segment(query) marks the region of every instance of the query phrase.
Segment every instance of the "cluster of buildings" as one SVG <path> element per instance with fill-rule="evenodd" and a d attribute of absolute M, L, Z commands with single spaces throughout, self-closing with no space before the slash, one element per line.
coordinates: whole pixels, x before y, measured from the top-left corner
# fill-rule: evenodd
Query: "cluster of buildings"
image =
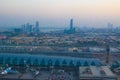
<path fill-rule="evenodd" d="M 29 23 L 22 25 L 22 32 L 25 33 L 29 34 L 32 33 L 37 33 L 38 34 L 40 32 L 39 27 L 39 23 L 40 22 L 36 21 L 35 25 L 29 24 Z"/>
<path fill-rule="evenodd" d="M 78 34 L 74 26 L 73 19 L 71 19 L 70 22 L 70 28 L 65 30 L 61 33 L 57 33 L 57 35 L 55 32 L 51 33 L 40 33 L 39 24 L 38 20 L 34 25 L 28 23 L 23 25 L 22 26 L 20 30 L 19 29 L 15 29 L 16 33 L 15 32 L 11 32 L 12 36 L 6 37 L 8 36 L 1 35 L 0 38 L 0 79 L 7 80 L 37 80 L 117 80 L 118 77 L 119 79 L 120 71 L 120 61 L 119 63 L 120 57 L 120 53 L 119 55 L 120 49 L 120 38 L 118 35 L 102 33 L 102 29 L 98 30 L 97 30 L 95 34 L 94 31 L 95 29 L 88 31 L 87 31 L 83 34 Z M 112 30 L 113 24 L 109 23 L 107 27 Z M 28 35 L 21 36 L 19 36 L 23 34 L 27 34 Z M 19 32 L 20 31 L 19 35 L 14 35 Z M 10 34 L 7 32 L 5 32 L 6 35 Z M 110 46 L 105 47 L 108 43 Z M 32 37 L 31 34 L 35 34 Z M 43 35 L 38 35 L 41 34 Z M 34 36 L 37 35 L 39 36 Z"/>
<path fill-rule="evenodd" d="M 22 33 L 26 33 L 29 34 L 34 33 L 38 34 L 40 32 L 39 27 L 39 23 L 40 22 L 36 21 L 35 25 L 33 25 L 29 23 L 22 25 L 21 29 L 22 31 Z M 76 31 L 74 26 L 73 19 L 71 19 L 70 22 L 70 28 L 68 30 L 64 30 L 64 33 L 71 34 L 75 33 Z"/>
<path fill-rule="evenodd" d="M 62 35 L 57 35 L 53 34 L 56 36 L 51 35 L 47 35 L 37 36 L 38 37 L 34 36 L 17 36 L 13 37 L 15 36 L 11 37 L 1 36 L 0 39 L 0 44 L 3 45 L 14 45 L 12 44 L 17 45 L 34 45 L 34 46 L 38 45 L 53 46 L 57 46 L 72 47 L 95 47 L 93 46 L 103 47 L 107 44 L 111 44 L 113 48 L 114 47 L 119 47 L 120 45 L 117 43 L 120 43 L 120 37 L 118 36 L 108 36 L 110 37 L 103 36 L 97 35 L 99 36 L 81 36 L 73 34 L 68 35 L 60 34 Z"/>

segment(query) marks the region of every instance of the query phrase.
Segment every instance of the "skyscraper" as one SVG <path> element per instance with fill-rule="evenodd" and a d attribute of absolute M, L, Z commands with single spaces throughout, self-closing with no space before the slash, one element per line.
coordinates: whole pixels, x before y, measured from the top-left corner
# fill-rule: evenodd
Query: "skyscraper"
<path fill-rule="evenodd" d="M 26 31 L 26 27 L 24 23 L 21 28 L 23 30 L 21 31 L 25 33 Z"/>
<path fill-rule="evenodd" d="M 32 33 L 33 29 L 33 25 L 32 25 L 28 23 L 22 27 L 26 30 L 23 31 L 28 34 Z"/>
<path fill-rule="evenodd" d="M 39 23 L 40 22 L 36 21 L 35 28 L 35 32 L 38 33 L 39 33 Z"/>
<path fill-rule="evenodd" d="M 70 19 L 70 26 L 69 30 L 64 30 L 65 33 L 71 34 L 75 33 L 75 29 L 73 25 L 73 19 Z"/>
<path fill-rule="evenodd" d="M 70 22 L 70 30 L 74 29 L 73 28 L 73 19 L 71 19 Z"/>
<path fill-rule="evenodd" d="M 113 24 L 109 23 L 108 24 L 108 29 L 111 30 L 113 29 Z"/>

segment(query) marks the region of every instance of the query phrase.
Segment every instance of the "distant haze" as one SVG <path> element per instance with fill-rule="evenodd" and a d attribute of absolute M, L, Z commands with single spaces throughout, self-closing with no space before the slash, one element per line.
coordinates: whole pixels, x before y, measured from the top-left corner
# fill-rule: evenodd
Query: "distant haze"
<path fill-rule="evenodd" d="M 0 0 L 0 27 L 4 27 L 13 26 L 19 27 L 23 24 L 28 22 L 32 24 L 34 24 L 36 20 L 39 21 L 40 25 L 40 27 L 68 27 L 69 25 L 69 21 L 72 17 L 74 20 L 74 25 L 80 27 L 86 26 L 97 27 L 106 27 L 108 22 L 112 23 L 115 27 L 120 25 L 120 0 Z"/>

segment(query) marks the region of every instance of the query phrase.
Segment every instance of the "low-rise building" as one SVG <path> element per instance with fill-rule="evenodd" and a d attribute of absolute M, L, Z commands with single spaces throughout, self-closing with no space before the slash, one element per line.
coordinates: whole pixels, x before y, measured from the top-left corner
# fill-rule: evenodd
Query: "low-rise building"
<path fill-rule="evenodd" d="M 98 66 L 100 67 L 96 66 L 88 66 L 84 67 L 86 66 L 83 66 L 79 67 L 79 79 L 82 80 L 117 80 L 117 78 L 109 68 L 108 66 Z"/>

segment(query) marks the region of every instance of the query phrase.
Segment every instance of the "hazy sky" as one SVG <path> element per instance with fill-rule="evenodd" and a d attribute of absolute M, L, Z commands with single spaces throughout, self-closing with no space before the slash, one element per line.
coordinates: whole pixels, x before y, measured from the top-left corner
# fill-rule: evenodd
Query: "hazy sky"
<path fill-rule="evenodd" d="M 37 19 L 40 23 L 40 26 L 43 27 L 51 26 L 52 27 L 68 27 L 70 18 L 73 18 L 74 20 L 74 24 L 75 26 L 79 26 L 81 27 L 85 25 L 87 26 L 100 27 L 105 27 L 109 21 L 110 22 L 112 23 L 116 26 L 119 26 L 120 24 L 120 0 L 0 0 L 0 27 L 15 26 L 19 26 L 25 23 L 29 22 L 33 24 Z"/>

